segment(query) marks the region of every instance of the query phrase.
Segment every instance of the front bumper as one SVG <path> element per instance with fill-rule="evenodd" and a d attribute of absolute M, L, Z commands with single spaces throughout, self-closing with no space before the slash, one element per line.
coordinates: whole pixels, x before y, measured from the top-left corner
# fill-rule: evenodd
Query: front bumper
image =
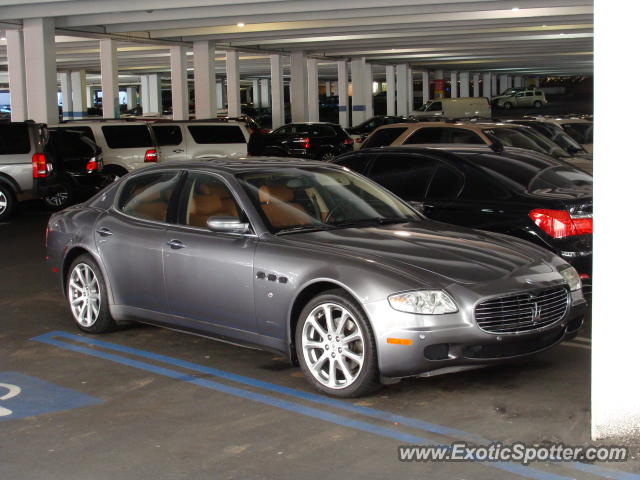
<path fill-rule="evenodd" d="M 582 327 L 587 307 L 582 291 L 571 292 L 571 305 L 562 319 L 540 330 L 515 334 L 491 334 L 480 329 L 473 318 L 472 309 L 461 309 L 458 313 L 442 315 L 414 315 L 392 310 L 386 299 L 364 305 L 372 322 L 376 338 L 380 374 L 384 377 L 396 378 L 422 375 L 441 370 L 458 370 L 494 364 L 528 356 L 550 348 L 565 340 L 573 338 Z M 390 344 L 388 338 L 410 340 L 410 345 Z"/>

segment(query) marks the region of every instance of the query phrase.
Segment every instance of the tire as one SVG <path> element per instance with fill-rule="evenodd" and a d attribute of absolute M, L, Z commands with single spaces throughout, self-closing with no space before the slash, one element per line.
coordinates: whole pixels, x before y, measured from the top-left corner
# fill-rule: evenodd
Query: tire
<path fill-rule="evenodd" d="M 542 103 L 540 101 L 536 101 L 533 103 L 533 107 L 537 109 L 541 108 L 542 107 Z"/>
<path fill-rule="evenodd" d="M 77 327 L 84 332 L 96 334 L 104 333 L 114 329 L 116 325 L 109 312 L 106 284 L 100 268 L 89 255 L 83 254 L 74 260 L 69 268 L 65 284 L 66 288 L 68 305 Z"/>
<path fill-rule="evenodd" d="M 103 171 L 103 175 L 105 179 L 105 185 L 112 183 L 128 173 L 126 169 L 116 165 L 110 165 L 104 167 Z"/>
<path fill-rule="evenodd" d="M 13 190 L 8 186 L 6 184 L 0 183 L 0 222 L 7 220 L 12 214 L 15 208 L 16 202 Z"/>
<path fill-rule="evenodd" d="M 331 152 L 324 152 L 319 156 L 319 160 L 327 162 L 331 161 L 334 157 L 335 159 L 335 154 Z"/>
<path fill-rule="evenodd" d="M 380 388 L 377 354 L 372 328 L 362 308 L 341 290 L 332 290 L 314 297 L 302 310 L 297 323 L 295 336 L 297 357 L 300 365 L 309 382 L 317 389 L 328 395 L 345 398 L 363 396 Z M 332 319 L 332 331 L 328 331 L 325 319 L 328 310 Z M 344 344 L 342 339 L 352 337 L 350 342 Z M 340 328 L 340 318 L 345 319 Z"/>
<path fill-rule="evenodd" d="M 42 199 L 48 208 L 56 210 L 63 209 L 69 206 L 73 203 L 74 199 L 74 193 L 72 188 L 68 183 L 64 183 L 60 185 L 60 186 L 58 191 L 54 194 L 42 197 Z"/>
<path fill-rule="evenodd" d="M 506 102 L 503 104 L 503 108 L 506 110 L 510 110 L 513 106 L 514 105 L 510 102 Z"/>

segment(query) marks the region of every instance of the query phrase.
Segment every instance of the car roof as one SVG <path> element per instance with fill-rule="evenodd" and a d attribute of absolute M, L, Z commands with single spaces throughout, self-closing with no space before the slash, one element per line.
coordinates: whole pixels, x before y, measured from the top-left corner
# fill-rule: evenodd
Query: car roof
<path fill-rule="evenodd" d="M 233 174 L 275 167 L 288 168 L 336 167 L 335 165 L 326 162 L 301 159 L 286 157 L 263 157 L 220 157 L 202 158 L 195 161 L 177 161 L 163 162 L 154 168 L 176 168 L 189 170 L 192 169 L 208 169 L 227 172 Z"/>
<path fill-rule="evenodd" d="M 426 127 L 433 128 L 460 128 L 480 132 L 485 129 L 490 128 L 500 128 L 504 127 L 509 128 L 521 127 L 521 125 L 517 125 L 499 122 L 466 122 L 458 121 L 456 122 L 406 122 L 380 126 L 376 131 L 389 128 L 406 128 L 415 130 Z"/>

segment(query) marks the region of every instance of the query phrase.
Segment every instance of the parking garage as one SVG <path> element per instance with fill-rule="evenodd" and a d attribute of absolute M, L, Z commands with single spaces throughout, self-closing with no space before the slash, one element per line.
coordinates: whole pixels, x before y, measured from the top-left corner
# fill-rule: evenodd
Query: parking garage
<path fill-rule="evenodd" d="M 352 478 L 628 479 L 640 478 L 635 341 L 638 330 L 633 313 L 632 252 L 620 247 L 621 225 L 628 225 L 636 167 L 620 161 L 633 124 L 603 85 L 615 85 L 624 56 L 622 18 L 581 0 L 491 1 L 266 1 L 142 0 L 137 2 L 56 0 L 2 3 L 0 7 L 0 279 L 0 449 L 2 478 L 168 479 L 345 477 Z M 593 147 L 594 105 L 599 127 Z"/>

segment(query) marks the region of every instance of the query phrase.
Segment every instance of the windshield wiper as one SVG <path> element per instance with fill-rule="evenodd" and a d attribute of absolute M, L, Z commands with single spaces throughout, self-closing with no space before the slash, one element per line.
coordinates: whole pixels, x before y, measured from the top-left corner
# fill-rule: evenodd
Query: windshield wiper
<path fill-rule="evenodd" d="M 281 229 L 275 233 L 277 235 L 294 233 L 311 232 L 329 230 L 336 228 L 336 227 L 332 225 L 322 224 L 317 225 L 303 225 L 293 226 Z"/>
<path fill-rule="evenodd" d="M 374 225 L 386 225 L 390 224 L 405 223 L 413 220 L 411 218 L 403 217 L 377 217 L 375 218 L 363 219 L 350 222 L 345 222 L 333 224 L 334 227 L 341 228 L 346 228 L 367 226 Z"/>

